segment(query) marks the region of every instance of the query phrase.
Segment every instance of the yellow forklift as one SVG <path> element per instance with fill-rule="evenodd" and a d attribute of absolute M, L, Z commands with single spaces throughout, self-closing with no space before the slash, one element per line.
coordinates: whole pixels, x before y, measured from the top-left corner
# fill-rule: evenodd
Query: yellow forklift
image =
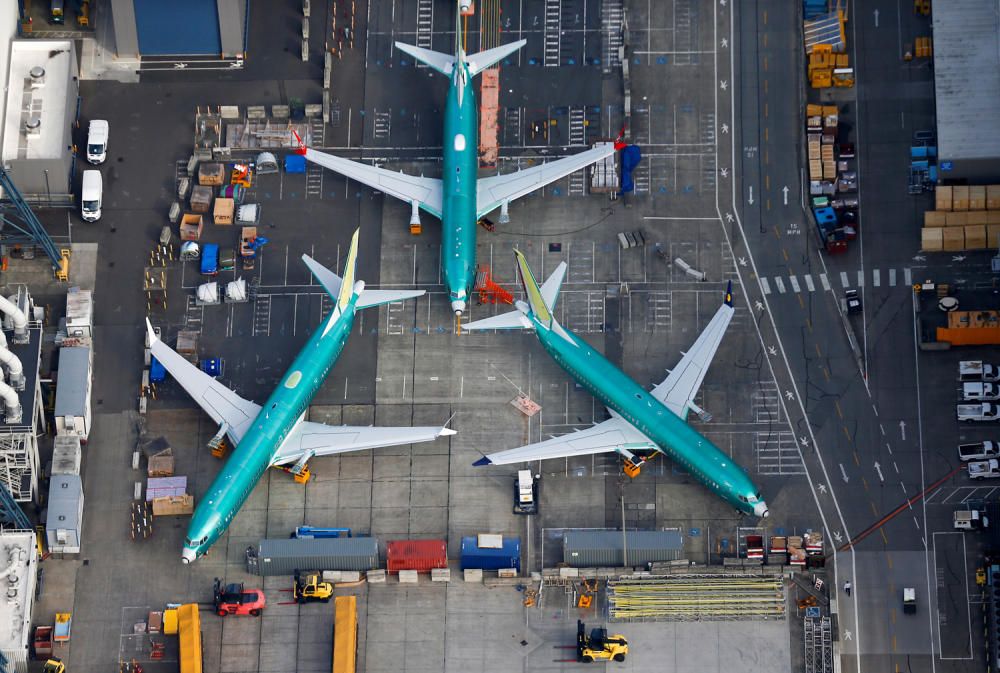
<path fill-rule="evenodd" d="M 65 673 L 65 665 L 59 658 L 51 657 L 43 664 L 43 673 Z"/>
<path fill-rule="evenodd" d="M 624 662 L 629 650 L 627 639 L 623 635 L 617 634 L 609 636 L 606 627 L 592 629 L 588 637 L 585 626 L 582 620 L 578 620 L 577 649 L 577 661 L 584 663 L 590 663 L 600 660 L 613 660 L 617 662 Z"/>
<path fill-rule="evenodd" d="M 295 570 L 294 577 L 293 596 L 298 603 L 303 603 L 317 601 L 328 602 L 333 595 L 334 591 L 334 587 L 332 583 L 323 581 L 321 573 L 313 571 L 303 573 Z"/>

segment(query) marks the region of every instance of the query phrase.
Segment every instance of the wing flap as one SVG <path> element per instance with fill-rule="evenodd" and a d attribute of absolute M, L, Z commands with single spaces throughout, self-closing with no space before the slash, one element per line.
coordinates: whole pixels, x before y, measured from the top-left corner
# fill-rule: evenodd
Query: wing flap
<path fill-rule="evenodd" d="M 422 209 L 435 216 L 440 218 L 442 213 L 442 184 L 440 179 L 413 176 L 368 165 L 307 148 L 305 156 L 310 161 L 408 203 L 417 202 Z"/>
<path fill-rule="evenodd" d="M 281 465 L 295 462 L 303 458 L 336 454 L 388 446 L 403 445 L 432 441 L 438 437 L 456 434 L 453 430 L 439 426 L 425 427 L 334 426 L 312 422 L 301 422 L 292 430 L 272 460 L 272 465 Z"/>
<path fill-rule="evenodd" d="M 503 203 L 515 200 L 545 186 L 550 183 L 613 154 L 615 150 L 613 143 L 603 143 L 581 153 L 512 173 L 480 179 L 477 184 L 477 217 L 482 217 L 498 207 Z"/>
<path fill-rule="evenodd" d="M 619 417 L 612 418 L 589 428 L 517 448 L 488 455 L 476 464 L 509 464 L 540 460 L 613 452 L 622 448 L 639 449 L 653 449 L 657 447 L 647 437 Z"/>
<path fill-rule="evenodd" d="M 690 405 L 697 393 L 712 362 L 734 313 L 734 308 L 728 303 L 724 303 L 717 311 L 709 323 L 667 378 L 653 389 L 651 393 L 681 419 L 686 420 Z"/>

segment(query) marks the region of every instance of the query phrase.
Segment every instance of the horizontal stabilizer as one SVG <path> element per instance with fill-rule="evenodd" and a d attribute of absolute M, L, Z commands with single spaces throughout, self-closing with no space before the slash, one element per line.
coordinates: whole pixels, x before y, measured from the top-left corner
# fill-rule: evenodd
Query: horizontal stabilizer
<path fill-rule="evenodd" d="M 337 298 L 344 280 L 308 255 L 303 254 L 302 259 L 316 279 L 320 284 L 332 298 Z"/>
<path fill-rule="evenodd" d="M 531 329 L 533 326 L 529 319 L 519 310 L 510 312 L 461 325 L 462 331 L 493 330 L 526 329 Z"/>
<path fill-rule="evenodd" d="M 395 42 L 396 48 L 408 54 L 417 60 L 445 75 L 451 75 L 454 68 L 455 59 L 453 55 L 446 54 L 400 42 Z"/>
<path fill-rule="evenodd" d="M 372 290 L 364 289 L 360 295 L 355 305 L 359 309 L 374 307 L 389 303 L 398 302 L 424 295 L 426 290 Z"/>
<path fill-rule="evenodd" d="M 524 38 L 515 42 L 471 55 L 467 55 L 465 59 L 470 75 L 474 76 L 523 47 L 528 42 Z"/>

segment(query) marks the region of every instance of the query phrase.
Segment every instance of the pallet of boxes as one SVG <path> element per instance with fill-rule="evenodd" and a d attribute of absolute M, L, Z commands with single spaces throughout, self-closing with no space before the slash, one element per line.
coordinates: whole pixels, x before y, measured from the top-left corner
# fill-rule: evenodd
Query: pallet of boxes
<path fill-rule="evenodd" d="M 968 186 L 938 186 L 935 191 L 935 210 L 925 212 L 921 236 L 921 249 L 925 252 L 954 252 L 971 250 L 994 249 L 1000 247 L 1000 185 L 972 185 Z"/>

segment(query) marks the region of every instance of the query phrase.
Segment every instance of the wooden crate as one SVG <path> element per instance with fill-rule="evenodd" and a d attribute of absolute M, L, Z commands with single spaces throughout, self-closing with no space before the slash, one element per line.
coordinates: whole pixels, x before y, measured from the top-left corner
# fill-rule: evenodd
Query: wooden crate
<path fill-rule="evenodd" d="M 965 236 L 965 248 L 971 250 L 987 249 L 987 233 L 985 225 L 969 225 L 964 228 Z"/>
<path fill-rule="evenodd" d="M 969 210 L 971 211 L 986 210 L 986 186 L 969 186 Z"/>
<path fill-rule="evenodd" d="M 952 207 L 954 211 L 969 211 L 969 186 L 955 186 L 952 188 L 953 196 L 953 202 Z"/>
<path fill-rule="evenodd" d="M 924 216 L 924 227 L 941 227 L 946 226 L 946 213 L 938 211 L 925 211 Z"/>
<path fill-rule="evenodd" d="M 942 250 L 947 251 L 960 251 L 965 249 L 965 231 L 964 227 L 946 227 L 941 229 L 943 236 Z"/>
<path fill-rule="evenodd" d="M 938 186 L 935 191 L 935 209 L 938 211 L 951 211 L 953 208 L 953 191 L 951 186 Z"/>
<path fill-rule="evenodd" d="M 1000 210 L 1000 185 L 990 185 L 986 187 L 986 208 L 989 210 Z"/>
<path fill-rule="evenodd" d="M 966 225 L 984 225 L 988 224 L 988 212 L 984 210 L 978 210 L 974 211 L 970 211 L 966 213 Z"/>
<path fill-rule="evenodd" d="M 214 223 L 217 225 L 232 225 L 235 211 L 235 200 L 231 198 L 218 197 L 215 202 L 214 213 Z"/>
<path fill-rule="evenodd" d="M 194 500 L 193 495 L 186 494 L 179 496 L 169 496 L 153 498 L 152 502 L 153 516 L 172 516 L 192 514 L 194 510 Z"/>
<path fill-rule="evenodd" d="M 182 216 L 180 226 L 180 237 L 182 241 L 199 241 L 203 228 L 203 217 L 201 214 L 187 213 Z"/>
<path fill-rule="evenodd" d="M 967 212 L 948 212 L 946 215 L 946 227 L 959 227 L 967 225 Z"/>
<path fill-rule="evenodd" d="M 1000 248 L 1000 223 L 996 224 L 986 224 L 988 248 Z"/>
<path fill-rule="evenodd" d="M 198 168 L 198 181 L 199 185 L 208 186 L 219 186 L 223 184 L 225 176 L 225 165 L 217 162 L 201 163 Z"/>
<path fill-rule="evenodd" d="M 945 230 L 942 228 L 928 228 L 924 227 L 921 232 L 921 250 L 927 252 L 941 251 L 943 248 L 943 234 Z"/>
<path fill-rule="evenodd" d="M 192 191 L 190 203 L 192 212 L 203 214 L 208 213 L 211 207 L 214 194 L 212 187 L 198 185 Z"/>

